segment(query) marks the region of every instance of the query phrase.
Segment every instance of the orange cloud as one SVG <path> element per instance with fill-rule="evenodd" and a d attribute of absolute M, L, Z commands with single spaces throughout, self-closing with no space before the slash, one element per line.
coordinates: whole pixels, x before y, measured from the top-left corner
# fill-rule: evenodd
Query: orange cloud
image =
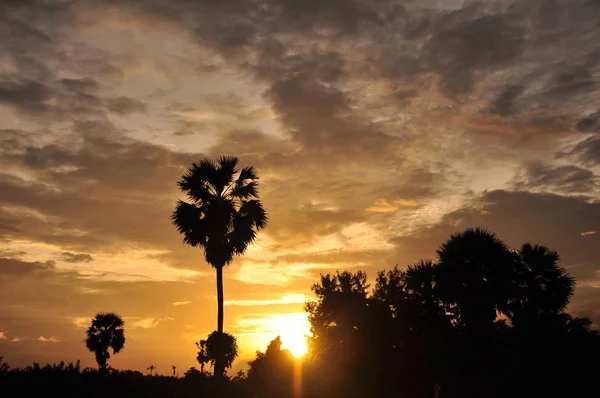
<path fill-rule="evenodd" d="M 37 340 L 43 343 L 55 343 L 60 341 L 60 340 L 52 336 L 47 338 L 43 336 L 40 336 Z"/>
<path fill-rule="evenodd" d="M 598 233 L 595 231 L 588 231 L 584 232 L 582 232 L 581 231 L 580 236 L 588 236 L 595 235 Z"/>
<path fill-rule="evenodd" d="M 364 209 L 369 212 L 376 213 L 385 213 L 397 211 L 399 207 L 415 207 L 419 204 L 414 200 L 408 200 L 402 199 L 396 200 L 391 203 L 384 199 L 380 198 L 375 201 L 374 205 Z"/>

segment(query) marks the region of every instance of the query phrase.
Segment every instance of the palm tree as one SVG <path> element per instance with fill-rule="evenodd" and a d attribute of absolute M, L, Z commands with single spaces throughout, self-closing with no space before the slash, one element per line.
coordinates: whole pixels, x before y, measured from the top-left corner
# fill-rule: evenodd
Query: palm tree
<path fill-rule="evenodd" d="M 225 368 L 230 368 L 233 362 L 238 355 L 238 350 L 237 341 L 235 337 L 227 333 L 222 333 L 214 330 L 208 337 L 206 341 L 206 356 L 213 366 L 215 371 L 215 375 L 222 376 L 217 373 L 217 363 L 221 362 Z"/>
<path fill-rule="evenodd" d="M 124 327 L 124 323 L 120 316 L 113 313 L 98 313 L 92 320 L 91 326 L 88 328 L 87 333 L 86 345 L 89 350 L 95 353 L 96 360 L 99 366 L 99 370 L 104 373 L 107 369 L 107 361 L 110 357 L 109 348 L 111 348 L 114 354 L 120 352 L 124 347 L 125 342 Z"/>
<path fill-rule="evenodd" d="M 218 312 L 218 332 L 223 334 L 223 267 L 229 264 L 235 255 L 240 255 L 245 252 L 249 244 L 255 240 L 258 231 L 266 226 L 268 220 L 267 215 L 258 197 L 258 177 L 254 167 L 243 167 L 240 172 L 238 165 L 238 158 L 223 156 L 215 162 L 209 159 L 205 159 L 193 164 L 178 182 L 180 188 L 186 195 L 190 202 L 179 200 L 176 208 L 172 215 L 172 221 L 182 235 L 184 243 L 204 248 L 205 261 L 216 269 Z M 225 368 L 223 362 L 218 360 L 215 366 L 215 375 L 222 376 Z"/>
<path fill-rule="evenodd" d="M 172 367 L 173 373 L 173 377 L 176 377 L 176 367 L 174 364 Z"/>
<path fill-rule="evenodd" d="M 515 261 L 514 255 L 509 251 L 508 246 L 493 233 L 484 229 L 476 228 L 453 234 L 437 251 L 439 258 L 436 279 L 436 289 L 443 302 L 447 305 L 449 310 L 457 314 L 456 322 L 472 330 L 492 327 L 498 311 L 506 310 L 516 278 Z"/>
<path fill-rule="evenodd" d="M 151 365 L 146 369 L 150 371 L 150 374 L 152 377 L 153 371 L 155 368 L 155 366 L 153 365 Z"/>
<path fill-rule="evenodd" d="M 557 315 L 566 308 L 573 293 L 575 281 L 564 269 L 557 264 L 559 259 L 558 253 L 543 246 L 524 243 L 517 253 L 518 257 L 518 280 L 514 297 L 507 311 L 508 316 L 515 326 L 525 325 L 532 321 L 538 320 L 542 317 Z"/>

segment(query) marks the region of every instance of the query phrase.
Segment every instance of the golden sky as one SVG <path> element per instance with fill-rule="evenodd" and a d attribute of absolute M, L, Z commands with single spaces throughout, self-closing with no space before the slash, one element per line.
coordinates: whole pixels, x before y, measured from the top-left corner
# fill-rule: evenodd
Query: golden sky
<path fill-rule="evenodd" d="M 563 265 L 579 280 L 570 311 L 600 323 L 600 210 L 598 176 L 600 169 L 600 41 L 600 2 L 584 0 L 406 0 L 402 1 L 194 0 L 21 0 L 0 3 L 0 343 L 0 352 L 11 365 L 77 359 L 92 367 L 95 361 L 82 342 L 90 318 L 98 311 L 114 311 L 125 319 L 127 341 L 124 351 L 109 361 L 113 367 L 145 370 L 151 363 L 167 374 L 173 364 L 182 371 L 195 364 L 195 342 L 216 328 L 215 277 L 199 249 L 187 248 L 168 219 L 180 195 L 175 182 L 192 161 L 229 153 L 259 170 L 262 200 L 272 220 L 253 247 L 225 269 L 225 330 L 237 336 L 241 350 L 238 369 L 278 334 L 308 328 L 302 309 L 319 274 L 340 269 L 375 271 L 435 256 L 435 248 L 455 230 L 477 225 L 490 228 L 514 247 L 528 240 L 560 251 Z"/>

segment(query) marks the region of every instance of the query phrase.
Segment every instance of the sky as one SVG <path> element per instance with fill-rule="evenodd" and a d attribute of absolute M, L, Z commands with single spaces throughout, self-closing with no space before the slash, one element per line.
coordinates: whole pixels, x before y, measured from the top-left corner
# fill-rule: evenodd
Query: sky
<path fill-rule="evenodd" d="M 593 0 L 314 0 L 0 0 L 0 313 L 0 353 L 11 366 L 82 359 L 83 366 L 94 366 L 94 356 L 84 348 L 85 329 L 96 312 L 113 311 L 126 320 L 126 349 L 109 360 L 113 367 L 144 370 L 153 363 L 162 374 L 195 366 L 196 342 L 216 328 L 216 294 L 214 270 L 204 262 L 201 250 L 185 246 L 169 218 L 180 195 L 176 182 L 193 160 L 235 154 L 244 165 L 255 165 L 260 177 L 260 194 L 271 221 L 254 245 L 225 269 L 225 330 L 237 336 L 240 347 L 239 369 L 280 332 L 308 329 L 303 307 L 320 275 L 340 269 L 375 271 L 435 257 L 435 249 L 456 230 L 477 226 L 488 228 L 514 248 L 528 241 L 558 250 L 562 264 L 578 281 L 569 312 L 588 316 L 600 327 L 600 41 L 600 2 Z"/>

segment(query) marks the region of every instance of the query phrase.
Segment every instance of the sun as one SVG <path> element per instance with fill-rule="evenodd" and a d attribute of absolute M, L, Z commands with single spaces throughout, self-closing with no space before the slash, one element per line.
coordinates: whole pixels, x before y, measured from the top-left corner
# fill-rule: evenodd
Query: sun
<path fill-rule="evenodd" d="M 276 333 L 280 336 L 282 343 L 282 349 L 288 349 L 294 357 L 299 358 L 306 354 L 308 350 L 306 336 L 310 334 L 310 326 L 306 313 L 292 313 L 290 314 L 281 314 L 274 319 L 274 328 Z"/>
<path fill-rule="evenodd" d="M 299 358 L 306 354 L 308 350 L 305 335 L 300 332 L 302 331 L 291 331 L 287 330 L 281 332 L 282 349 L 288 349 L 294 357 Z"/>

